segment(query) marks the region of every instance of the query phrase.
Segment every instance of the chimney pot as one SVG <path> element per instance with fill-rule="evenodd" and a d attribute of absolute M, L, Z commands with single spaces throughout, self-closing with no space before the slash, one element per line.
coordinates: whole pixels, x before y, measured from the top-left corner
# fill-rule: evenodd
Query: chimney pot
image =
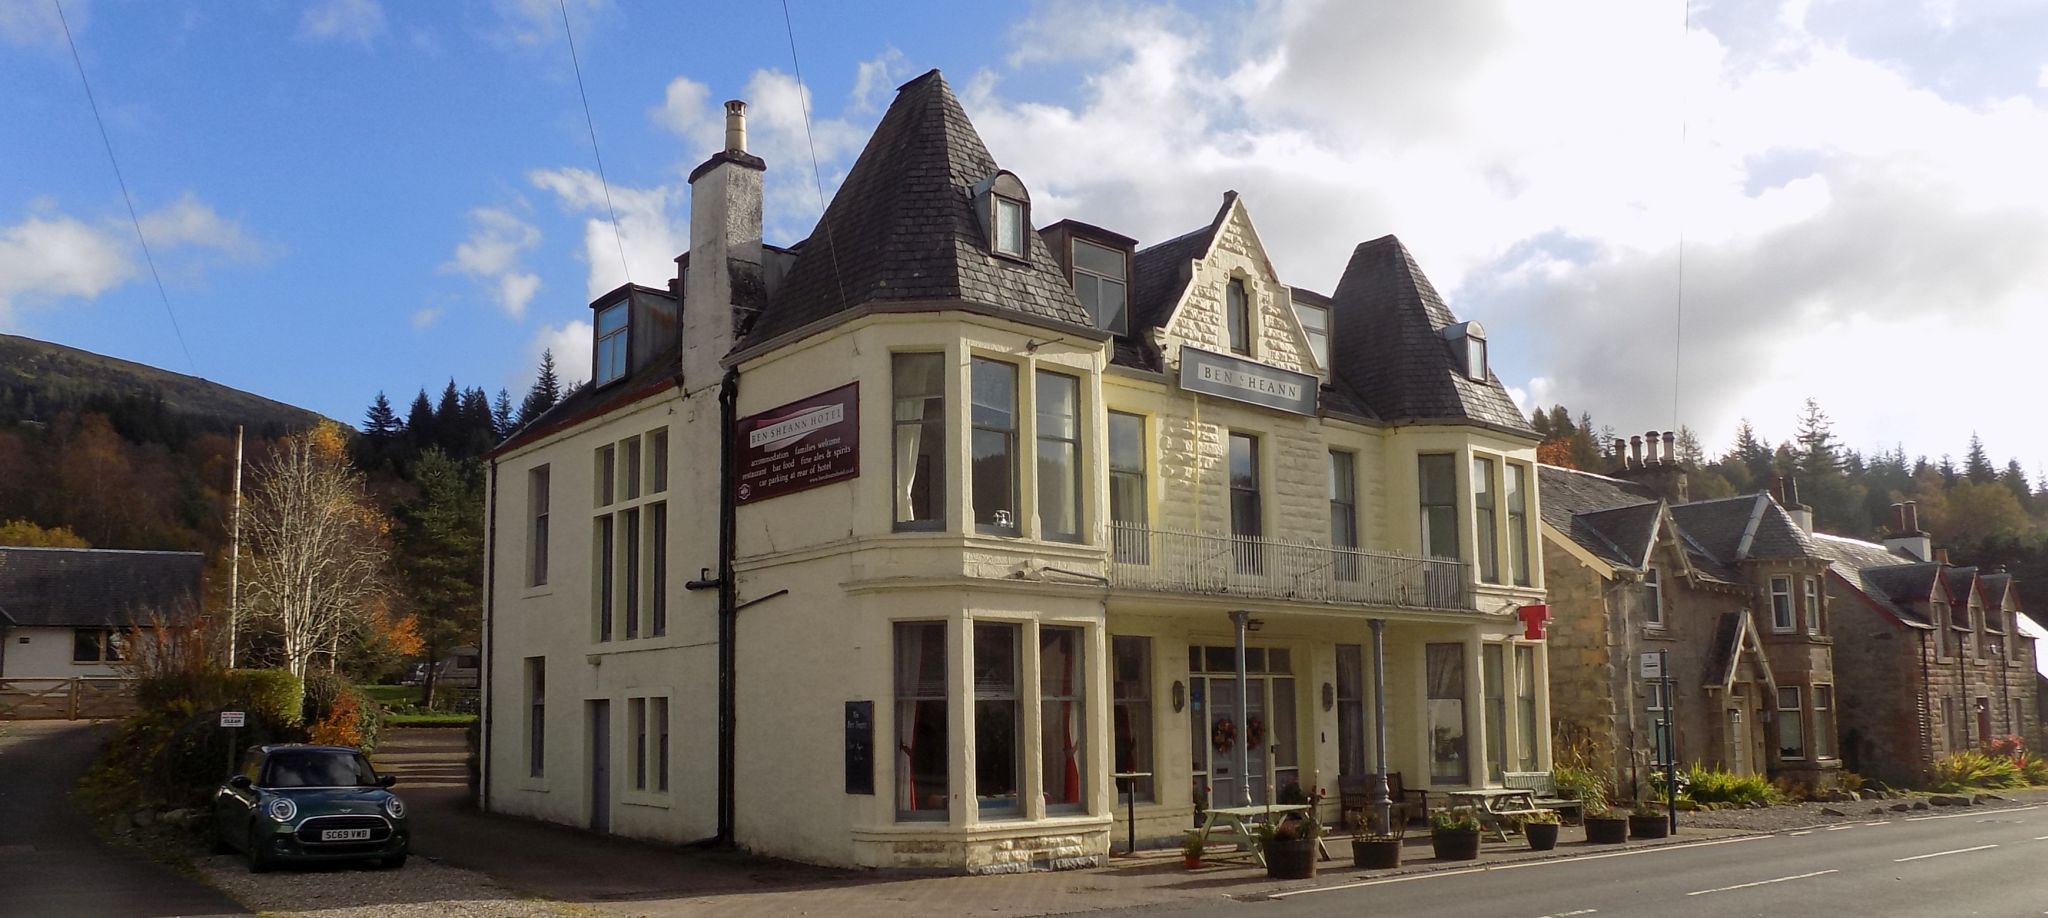
<path fill-rule="evenodd" d="M 1660 463 L 1658 448 L 1659 439 L 1656 430 L 1647 431 L 1645 436 L 1646 444 L 1646 464 L 1654 466 Z"/>
<path fill-rule="evenodd" d="M 1784 479 L 1784 488 L 1785 504 L 1796 506 L 1801 505 L 1796 476 L 1789 476 Z"/>
<path fill-rule="evenodd" d="M 1949 548 L 1940 548 L 1934 549 L 1934 560 L 1940 564 L 1947 565 L 1951 564 Z"/>
<path fill-rule="evenodd" d="M 1917 501 L 1910 500 L 1902 502 L 1903 526 L 1902 534 L 1908 535 L 1920 532 L 1920 528 L 1917 519 Z"/>
<path fill-rule="evenodd" d="M 725 103 L 726 118 L 725 123 L 725 150 L 730 153 L 746 153 L 745 102 L 740 100 L 730 100 Z"/>
<path fill-rule="evenodd" d="M 1644 464 L 1642 437 L 1633 435 L 1630 439 L 1631 455 L 1630 460 L 1632 467 L 1641 468 Z"/>
<path fill-rule="evenodd" d="M 1628 468 L 1627 445 L 1625 439 L 1616 436 L 1613 441 L 1613 455 L 1619 468 L 1624 470 Z"/>
<path fill-rule="evenodd" d="M 1675 433 L 1668 431 L 1664 431 L 1663 436 L 1665 462 L 1675 464 L 1678 460 L 1675 443 Z"/>

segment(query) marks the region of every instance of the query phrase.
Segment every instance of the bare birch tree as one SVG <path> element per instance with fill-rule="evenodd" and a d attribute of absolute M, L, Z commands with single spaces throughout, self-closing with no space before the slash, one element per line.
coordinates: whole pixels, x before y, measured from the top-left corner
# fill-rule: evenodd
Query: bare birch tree
<path fill-rule="evenodd" d="M 287 669 L 303 679 L 315 654 L 348 645 L 343 638 L 364 626 L 384 596 L 383 572 L 389 523 L 368 496 L 362 476 L 347 459 L 345 436 L 337 425 L 324 421 L 312 429 L 286 437 L 275 445 L 268 460 L 256 469 L 245 522 L 252 552 L 246 589 L 252 622 L 273 632 Z"/>

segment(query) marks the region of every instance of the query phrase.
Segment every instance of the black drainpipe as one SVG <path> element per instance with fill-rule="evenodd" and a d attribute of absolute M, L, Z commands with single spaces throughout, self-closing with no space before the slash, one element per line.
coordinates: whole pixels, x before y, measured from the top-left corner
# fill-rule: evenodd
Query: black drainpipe
<path fill-rule="evenodd" d="M 488 510 L 486 525 L 486 552 L 483 576 L 483 652 L 481 687 L 481 723 L 477 756 L 479 773 L 478 806 L 481 811 L 489 812 L 491 808 L 490 781 L 492 774 L 489 757 L 493 703 L 492 681 L 495 643 L 491 636 L 494 619 L 492 601 L 495 560 L 497 461 L 493 456 L 487 463 Z"/>
<path fill-rule="evenodd" d="M 720 478 L 718 582 L 719 682 L 718 790 L 717 841 L 724 846 L 734 843 L 736 732 L 736 630 L 737 610 L 734 562 L 736 547 L 736 513 L 734 433 L 737 425 L 736 406 L 739 375 L 737 367 L 727 368 L 720 389 Z"/>
<path fill-rule="evenodd" d="M 1934 704 L 1929 645 L 1929 632 L 1920 632 L 1921 692 L 1921 720 L 1923 736 L 1922 771 L 1923 777 L 1929 773 L 1934 759 L 1934 740 L 1931 723 Z"/>

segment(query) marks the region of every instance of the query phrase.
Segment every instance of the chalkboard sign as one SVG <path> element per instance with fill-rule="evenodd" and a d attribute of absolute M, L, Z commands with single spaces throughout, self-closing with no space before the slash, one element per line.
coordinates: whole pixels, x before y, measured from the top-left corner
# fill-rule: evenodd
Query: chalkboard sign
<path fill-rule="evenodd" d="M 845 703 L 845 780 L 846 794 L 874 795 L 874 730 L 872 701 L 850 701 Z"/>

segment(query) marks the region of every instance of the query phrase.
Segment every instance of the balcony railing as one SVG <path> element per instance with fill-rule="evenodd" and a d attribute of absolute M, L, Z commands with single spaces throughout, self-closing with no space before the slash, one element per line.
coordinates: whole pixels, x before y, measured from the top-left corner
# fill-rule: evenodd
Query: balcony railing
<path fill-rule="evenodd" d="M 1440 610 L 1470 611 L 1476 608 L 1469 567 L 1465 562 L 1424 558 L 1229 535 L 1198 533 L 1112 524 L 1110 579 L 1115 588 L 1174 593 L 1220 594 L 1251 598 L 1362 604 L 1372 606 Z"/>

